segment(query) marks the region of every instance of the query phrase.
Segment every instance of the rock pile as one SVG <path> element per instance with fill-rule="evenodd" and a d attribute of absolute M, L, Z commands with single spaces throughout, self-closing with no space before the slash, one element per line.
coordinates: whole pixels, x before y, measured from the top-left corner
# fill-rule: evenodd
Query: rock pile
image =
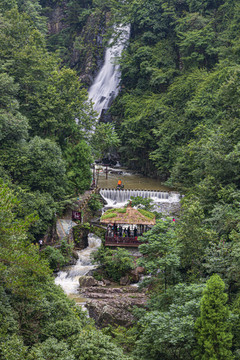
<path fill-rule="evenodd" d="M 134 321 L 134 316 L 132 313 L 133 306 L 143 307 L 146 305 L 147 297 L 145 293 L 139 290 L 137 286 L 132 286 L 112 287 L 114 286 L 108 287 L 105 282 L 98 282 L 93 278 L 89 276 L 80 278 L 81 289 L 80 290 L 83 296 L 88 299 L 85 306 L 86 306 L 89 312 L 89 316 L 95 320 L 97 326 L 101 328 L 109 325 L 117 326 L 119 325 L 127 327 L 131 326 Z M 85 285 L 89 283 L 89 286 Z"/>

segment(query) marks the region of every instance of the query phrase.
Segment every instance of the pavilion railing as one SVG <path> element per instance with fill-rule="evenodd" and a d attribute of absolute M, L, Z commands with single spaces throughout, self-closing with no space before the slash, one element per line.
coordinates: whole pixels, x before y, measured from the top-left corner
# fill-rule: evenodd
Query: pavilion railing
<path fill-rule="evenodd" d="M 114 246 L 137 246 L 141 244 L 143 244 L 137 240 L 137 237 L 131 237 L 124 236 L 126 237 L 120 236 L 111 236 L 105 235 L 105 245 Z"/>

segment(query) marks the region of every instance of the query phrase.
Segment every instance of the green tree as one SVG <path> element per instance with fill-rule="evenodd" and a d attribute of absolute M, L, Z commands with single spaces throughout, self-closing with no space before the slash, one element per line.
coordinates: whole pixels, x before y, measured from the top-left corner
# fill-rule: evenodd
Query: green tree
<path fill-rule="evenodd" d="M 91 183 L 92 177 L 90 166 L 92 162 L 92 158 L 91 149 L 89 145 L 83 139 L 75 144 L 70 142 L 67 146 L 64 155 L 66 159 L 67 165 L 67 173 L 68 185 L 72 193 L 77 194 L 81 193 L 85 190 L 89 189 Z"/>
<path fill-rule="evenodd" d="M 179 252 L 180 248 L 177 241 L 177 237 L 175 229 L 175 224 L 170 217 L 165 220 L 158 220 L 153 228 L 144 234 L 140 239 L 144 243 L 139 246 L 139 250 L 143 256 L 138 259 L 138 264 L 146 269 L 147 273 L 152 275 L 151 281 L 158 280 L 166 291 L 168 285 L 175 283 L 178 277 L 177 271 L 180 265 L 180 261 Z"/>
<path fill-rule="evenodd" d="M 94 215 L 96 214 L 98 210 L 102 209 L 103 206 L 101 202 L 101 198 L 99 194 L 92 194 L 89 201 L 88 202 L 88 207 L 89 207 L 93 214 Z"/>
<path fill-rule="evenodd" d="M 40 344 L 34 346 L 31 350 L 26 359 L 29 360 L 75 360 L 75 358 L 71 351 L 69 349 L 67 344 L 63 341 L 59 341 L 53 337 L 49 337 L 46 341 Z"/>
<path fill-rule="evenodd" d="M 27 119 L 19 113 L 19 103 L 17 100 L 17 95 L 19 90 L 19 86 L 15 83 L 13 77 L 11 77 L 6 73 L 1 73 L 0 76 L 0 134 L 1 148 L 9 144 L 19 141 L 28 137 L 28 128 L 29 128 Z"/>
<path fill-rule="evenodd" d="M 36 191 L 38 190 L 42 192 L 50 193 L 52 197 L 56 199 L 63 198 L 66 186 L 65 163 L 63 159 L 61 150 L 56 143 L 48 139 L 43 139 L 36 136 L 29 141 L 29 143 L 25 142 L 3 151 L 0 154 L 4 168 L 6 169 L 11 176 L 14 182 L 32 191 Z"/>
<path fill-rule="evenodd" d="M 127 272 L 134 268 L 134 265 L 133 258 L 126 249 L 122 248 L 117 248 L 116 250 L 112 250 L 108 248 L 100 247 L 93 255 L 94 262 L 96 263 L 100 263 L 106 271 L 107 275 L 115 281 L 119 281 L 121 277 L 126 275 Z"/>
<path fill-rule="evenodd" d="M 151 211 L 153 209 L 154 205 L 153 204 L 152 205 L 153 201 L 151 198 L 142 198 L 141 196 L 137 196 L 135 197 L 131 197 L 130 202 L 131 200 L 131 206 L 133 207 L 137 206 L 138 208 L 143 209 L 147 211 Z"/>
<path fill-rule="evenodd" d="M 204 291 L 200 308 L 201 312 L 200 316 L 197 320 L 195 326 L 198 345 L 196 350 L 194 353 L 194 358 L 203 360 L 204 359 L 229 360 L 234 358 L 231 351 L 232 341 L 231 324 L 229 320 L 229 310 L 227 304 L 227 294 L 224 293 L 225 284 L 218 275 L 213 275 L 207 282 L 206 288 Z"/>
<path fill-rule="evenodd" d="M 181 266 L 184 270 L 185 274 L 188 273 L 189 276 L 198 277 L 201 271 L 203 258 L 205 249 L 209 242 L 217 239 L 217 234 L 204 223 L 205 215 L 202 207 L 199 200 L 193 195 L 189 195 L 189 197 L 185 197 L 183 201 L 181 212 L 181 218 L 178 225 L 177 231 L 178 241 L 180 246 L 180 250 Z"/>
<path fill-rule="evenodd" d="M 120 141 L 116 133 L 112 124 L 108 123 L 98 123 L 96 126 L 95 130 L 91 138 L 91 145 L 93 149 L 94 153 L 94 155 L 98 158 L 102 158 L 107 155 L 111 151 L 112 151 L 118 147 L 120 143 Z"/>
<path fill-rule="evenodd" d="M 15 209 L 17 205 L 17 201 L 12 192 L 1 180 L 0 193 L 0 265 L 1 281 L 7 289 L 14 293 L 18 294 L 24 298 L 33 298 L 39 291 L 39 285 L 37 285 L 45 282 L 50 270 L 44 261 L 40 261 L 37 247 L 33 245 L 27 240 L 26 231 L 29 225 L 34 219 L 30 217 L 24 220 L 20 220 L 16 218 Z"/>
<path fill-rule="evenodd" d="M 86 330 L 82 331 L 77 337 L 73 337 L 71 342 L 73 343 L 72 350 L 76 360 L 86 360 L 90 359 L 99 360 L 110 360 L 114 359 L 125 360 L 132 360 L 128 356 L 123 354 L 122 349 L 118 348 L 115 344 L 112 343 L 110 337 L 103 335 L 100 331 L 92 330 Z"/>
<path fill-rule="evenodd" d="M 155 293 L 155 297 L 162 298 L 163 302 L 156 302 L 156 299 L 149 303 L 150 309 L 142 316 L 138 322 L 138 326 L 140 329 L 140 336 L 136 343 L 136 347 L 134 353 L 137 358 L 143 360 L 147 359 L 152 360 L 157 360 L 161 358 L 168 360 L 175 359 L 177 360 L 192 359 L 191 351 L 196 343 L 194 332 L 195 321 L 200 312 L 200 302 L 204 285 L 194 284 L 189 285 L 183 284 L 180 284 L 168 289 L 164 295 L 159 292 Z M 163 305 L 164 299 L 167 299 L 167 308 L 163 311 Z"/>

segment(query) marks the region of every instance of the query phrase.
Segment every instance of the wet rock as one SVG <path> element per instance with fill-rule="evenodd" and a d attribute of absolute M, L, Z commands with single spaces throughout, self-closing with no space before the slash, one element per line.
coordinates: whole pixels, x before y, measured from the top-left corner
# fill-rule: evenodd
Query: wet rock
<path fill-rule="evenodd" d="M 98 285 L 98 281 L 91 276 L 83 276 L 79 278 L 79 283 L 80 287 L 87 287 L 96 286 Z"/>
<path fill-rule="evenodd" d="M 81 289 L 82 295 L 87 298 L 86 306 L 89 312 L 89 316 L 95 320 L 97 326 L 101 328 L 106 326 L 110 324 L 114 326 L 123 326 L 128 327 L 132 325 L 135 319 L 132 313 L 133 306 L 143 307 L 146 305 L 147 297 L 144 292 L 140 292 L 137 287 L 130 286 L 126 286 L 113 288 L 102 287 L 96 286 L 98 287 L 90 287 Z"/>
<path fill-rule="evenodd" d="M 139 267 L 134 268 L 136 269 L 131 270 L 130 274 L 131 282 L 135 283 L 139 282 L 140 278 L 141 275 L 144 274 L 145 270 L 144 268 L 139 266 Z"/>
<path fill-rule="evenodd" d="M 78 255 L 77 251 L 74 251 L 73 249 L 72 254 L 73 258 L 77 260 L 78 260 Z"/>
<path fill-rule="evenodd" d="M 111 281 L 106 279 L 103 279 L 104 284 L 107 286 L 111 285 Z"/>
<path fill-rule="evenodd" d="M 122 286 L 129 285 L 130 284 L 130 280 L 128 275 L 125 276 L 120 279 L 120 285 L 124 285 Z"/>

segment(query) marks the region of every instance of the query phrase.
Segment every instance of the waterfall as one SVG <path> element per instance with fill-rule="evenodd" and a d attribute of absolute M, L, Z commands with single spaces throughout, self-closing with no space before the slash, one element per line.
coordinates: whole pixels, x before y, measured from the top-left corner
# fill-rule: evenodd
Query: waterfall
<path fill-rule="evenodd" d="M 112 102 L 118 94 L 119 90 L 118 86 L 120 81 L 121 74 L 120 69 L 120 65 L 116 63 L 116 59 L 120 57 L 125 46 L 129 38 L 130 34 L 130 25 L 126 26 L 121 26 L 116 30 L 121 34 L 120 38 L 116 44 L 111 47 L 108 47 L 105 54 L 104 63 L 93 83 L 89 90 L 89 97 L 94 103 L 93 109 L 98 113 L 100 117 L 103 110 L 110 107 Z M 109 41 L 109 45 L 114 40 L 112 39 Z"/>
<path fill-rule="evenodd" d="M 101 244 L 101 239 L 93 234 L 88 234 L 88 247 L 83 250 L 77 252 L 79 257 L 76 265 L 71 267 L 67 270 L 59 271 L 57 276 L 55 279 L 55 283 L 61 286 L 65 293 L 69 295 L 78 293 L 79 283 L 79 278 L 84 275 L 90 270 L 95 268 L 95 265 L 92 265 L 90 256 L 92 252 L 97 250 L 97 249 Z"/>
<path fill-rule="evenodd" d="M 180 201 L 180 193 L 162 191 L 144 190 L 129 190 L 105 189 L 101 189 L 100 192 L 101 195 L 105 200 L 108 204 L 108 206 L 120 206 L 126 204 L 128 200 L 130 200 L 131 197 L 135 197 L 139 196 L 143 198 L 151 198 L 155 204 L 157 203 L 161 203 L 165 202 L 172 203 L 176 202 L 176 203 Z"/>

